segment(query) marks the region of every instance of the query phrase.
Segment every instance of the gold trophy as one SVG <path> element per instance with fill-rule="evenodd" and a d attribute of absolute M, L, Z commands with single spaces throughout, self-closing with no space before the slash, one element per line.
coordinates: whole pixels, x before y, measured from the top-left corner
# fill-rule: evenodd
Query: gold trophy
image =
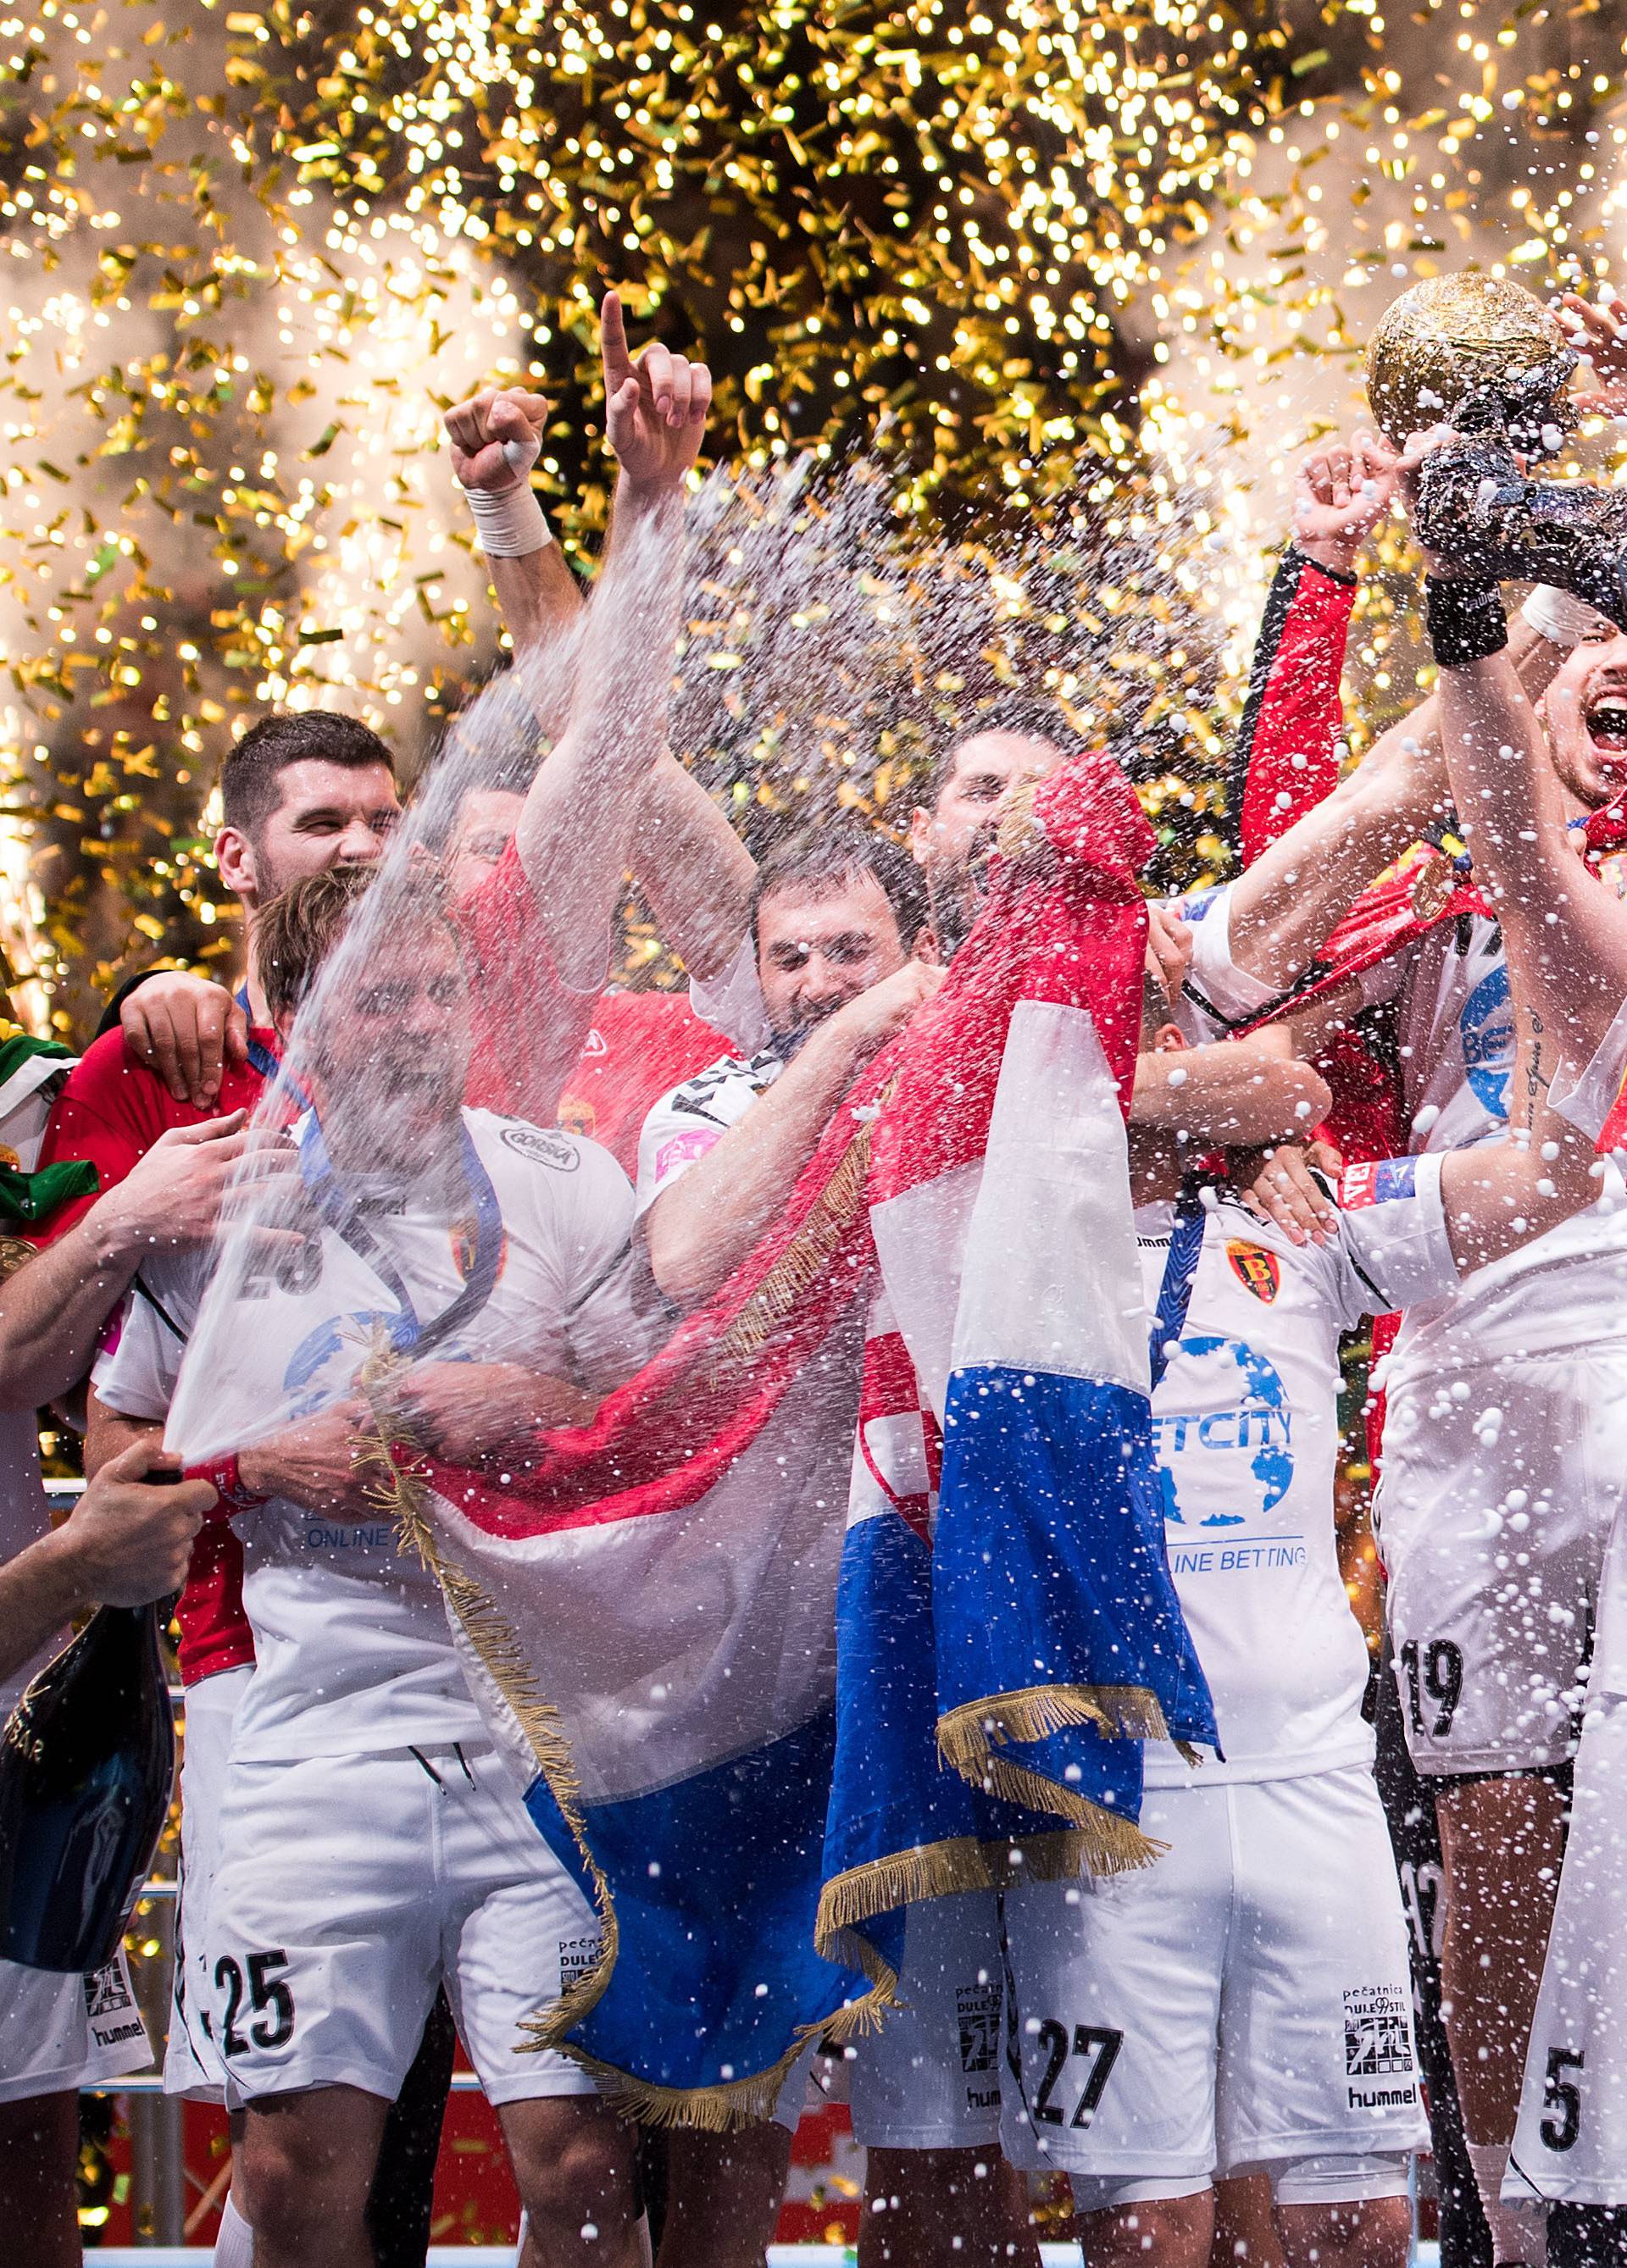
<path fill-rule="evenodd" d="M 1525 455 L 1553 455 L 1576 421 L 1565 388 L 1579 360 L 1557 316 L 1525 287 L 1509 280 L 1472 272 L 1425 280 L 1403 292 L 1388 310 L 1372 336 L 1366 360 L 1366 391 L 1373 416 L 1382 433 L 1398 448 L 1414 433 L 1445 423 L 1464 431 L 1499 427 Z"/>
<path fill-rule="evenodd" d="M 1567 387 L 1579 359 L 1556 315 L 1525 288 L 1505 279 L 1465 274 L 1428 280 L 1405 291 L 1387 312 L 1371 341 L 1366 368 L 1368 399 L 1379 427 L 1396 446 L 1431 426 L 1448 425 L 1454 438 L 1426 457 L 1417 473 L 1410 517 L 1420 541 L 1456 573 L 1486 582 L 1549 583 L 1572 592 L 1621 627 L 1627 628 L 1627 492 L 1587 482 L 1532 475 L 1530 463 L 1558 454 L 1577 418 Z"/>

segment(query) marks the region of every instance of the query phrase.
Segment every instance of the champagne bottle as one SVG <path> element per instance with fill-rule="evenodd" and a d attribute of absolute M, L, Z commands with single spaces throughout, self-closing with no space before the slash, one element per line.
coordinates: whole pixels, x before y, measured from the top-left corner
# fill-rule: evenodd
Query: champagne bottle
<path fill-rule="evenodd" d="M 104 1606 L 28 1686 L 0 1734 L 0 1956 L 32 1969 L 87 1974 L 108 1963 L 117 1950 L 136 1892 L 146 1877 L 169 1803 L 176 1745 L 159 1637 L 171 1602 L 132 1608 Z"/>

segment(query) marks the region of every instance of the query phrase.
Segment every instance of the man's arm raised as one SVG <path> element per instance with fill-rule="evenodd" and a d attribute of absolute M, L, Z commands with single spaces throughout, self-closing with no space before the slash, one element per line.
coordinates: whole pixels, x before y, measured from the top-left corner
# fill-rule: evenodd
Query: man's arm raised
<path fill-rule="evenodd" d="M 1380 871 L 1408 849 L 1450 805 L 1438 696 L 1433 696 L 1380 736 L 1358 768 L 1265 850 L 1244 873 L 1229 895 L 1229 951 L 1234 967 L 1274 994 L 1296 983 L 1360 894 Z M 1309 467 L 1301 480 L 1295 519 L 1295 546 L 1329 571 L 1349 571 L 1397 485 L 1421 459 L 1411 446 L 1380 474 L 1364 460 L 1359 479 L 1341 466 L 1344 477 Z M 1522 619 L 1514 631 L 1510 652 L 1531 697 L 1539 697 L 1571 649 L 1548 617 L 1546 631 Z"/>
<path fill-rule="evenodd" d="M 444 421 L 451 446 L 452 468 L 474 514 L 490 581 L 543 733 L 550 735 L 563 727 L 568 711 L 570 666 L 548 667 L 548 649 L 577 628 L 583 603 L 577 580 L 551 533 L 529 478 L 540 452 L 548 409 L 543 396 L 519 388 L 487 389 L 447 411 Z"/>
<path fill-rule="evenodd" d="M 562 974 L 577 990 L 590 990 L 603 982 L 612 923 L 633 850 L 652 769 L 665 752 L 678 613 L 685 480 L 698 454 L 712 389 L 706 368 L 652 342 L 634 364 L 628 352 L 620 300 L 610 292 L 602 311 L 607 426 L 621 468 L 613 535 L 583 625 L 566 730 L 527 796 L 517 831 L 518 850 Z"/>

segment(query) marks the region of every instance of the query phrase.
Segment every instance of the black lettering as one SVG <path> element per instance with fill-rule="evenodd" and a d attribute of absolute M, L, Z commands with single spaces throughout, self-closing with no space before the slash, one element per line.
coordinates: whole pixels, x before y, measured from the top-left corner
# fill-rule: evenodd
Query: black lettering
<path fill-rule="evenodd" d="M 1579 2139 L 1581 2118 L 1581 2100 L 1579 2086 L 1564 2075 L 1570 2071 L 1579 2073 L 1584 2068 L 1584 2054 L 1551 2047 L 1547 2052 L 1543 2103 L 1545 2114 L 1539 2129 L 1544 2146 L 1557 2154 L 1571 2151 Z"/>
<path fill-rule="evenodd" d="M 225 1992 L 227 1997 L 222 2028 L 221 2045 L 223 2053 L 229 2058 L 244 2055 L 249 2043 L 237 2029 L 237 2020 L 242 2009 L 244 1985 L 242 1972 L 236 1962 L 229 1956 L 223 1955 L 216 1962 L 214 1977 L 217 1990 Z"/>

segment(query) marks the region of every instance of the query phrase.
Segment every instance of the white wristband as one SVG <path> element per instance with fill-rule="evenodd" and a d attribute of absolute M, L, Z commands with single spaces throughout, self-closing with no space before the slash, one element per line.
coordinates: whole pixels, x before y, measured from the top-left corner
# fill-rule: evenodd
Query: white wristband
<path fill-rule="evenodd" d="M 554 539 L 541 506 L 529 482 L 528 474 L 540 451 L 540 442 L 528 447 L 524 442 L 511 441 L 504 445 L 504 453 L 512 468 L 520 476 L 512 485 L 497 491 L 483 489 L 461 489 L 470 508 L 482 550 L 489 556 L 521 556 L 544 549 Z"/>
<path fill-rule="evenodd" d="M 1595 630 L 1608 627 L 1603 617 L 1579 598 L 1553 585 L 1536 585 L 1528 596 L 1521 609 L 1523 620 L 1553 645 L 1570 651 Z"/>

